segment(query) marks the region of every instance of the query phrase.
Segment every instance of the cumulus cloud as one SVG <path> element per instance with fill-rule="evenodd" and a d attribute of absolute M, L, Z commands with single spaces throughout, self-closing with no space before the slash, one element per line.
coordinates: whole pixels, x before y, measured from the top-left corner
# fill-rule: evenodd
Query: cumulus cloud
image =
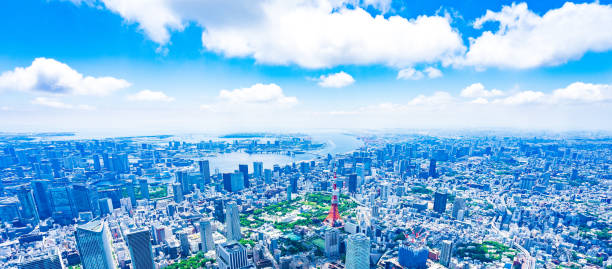
<path fill-rule="evenodd" d="M 0 75 L 0 90 L 35 91 L 59 94 L 91 95 L 100 96 L 108 95 L 113 92 L 130 86 L 130 83 L 124 80 L 111 77 L 100 77 L 84 76 L 67 65 L 53 59 L 41 58 L 36 58 L 29 67 L 18 67 L 11 71 L 6 71 Z"/>
<path fill-rule="evenodd" d="M 269 84 L 263 84 L 259 83 L 250 87 L 231 90 L 221 90 L 219 94 L 219 100 L 233 104 L 263 104 L 285 106 L 292 106 L 298 103 L 297 97 L 291 97 L 285 96 L 281 87 L 273 83 Z"/>
<path fill-rule="evenodd" d="M 322 87 L 327 87 L 338 88 L 345 87 L 354 83 L 355 81 L 352 76 L 348 74 L 343 71 L 334 74 L 324 75 L 320 76 L 318 85 Z"/>
<path fill-rule="evenodd" d="M 183 1 L 158 0 L 148 1 L 117 0 L 98 0 L 108 9 L 120 15 L 129 23 L 136 23 L 150 39 L 161 45 L 168 44 L 172 31 L 182 31 L 187 24 L 194 22 L 203 27 L 202 44 L 205 49 L 230 57 L 251 57 L 261 63 L 282 65 L 293 64 L 308 68 L 320 68 L 348 64 L 380 64 L 403 67 L 422 62 L 434 62 L 450 60 L 464 53 L 465 47 L 459 33 L 450 25 L 449 18 L 437 15 L 429 16 L 422 15 L 412 19 L 408 19 L 398 16 L 371 15 L 363 8 L 369 6 L 383 10 L 389 8 L 390 0 L 367 0 L 363 1 L 345 0 L 313 0 L 225 1 L 217 0 L 195 1 L 191 0 Z"/>
<path fill-rule="evenodd" d="M 412 67 L 407 67 L 409 68 L 406 68 L 399 70 L 396 78 L 398 79 L 411 80 L 418 80 L 424 77 L 423 73 L 420 71 L 419 71 Z"/>
<path fill-rule="evenodd" d="M 408 67 L 399 70 L 396 79 L 411 80 L 419 80 L 425 77 L 426 76 L 431 79 L 437 78 L 442 76 L 442 72 L 438 69 L 433 67 L 429 67 L 425 68 L 422 72 L 412 67 Z"/>
<path fill-rule="evenodd" d="M 474 23 L 474 27 L 480 29 L 486 22 L 496 22 L 500 24 L 496 32 L 486 31 L 478 38 L 471 38 L 469 50 L 459 65 L 468 65 L 480 68 L 492 67 L 511 68 L 519 69 L 558 65 L 581 57 L 588 51 L 600 52 L 612 49 L 612 32 L 610 28 L 612 24 L 612 6 L 593 3 L 575 4 L 567 1 L 561 8 L 550 10 L 541 16 L 529 10 L 526 3 L 514 4 L 510 6 L 505 6 L 498 12 L 488 10 L 485 15 L 477 19 Z"/>
<path fill-rule="evenodd" d="M 607 102 L 612 100 L 612 85 L 606 84 L 597 84 L 578 82 L 574 82 L 566 87 L 554 90 L 550 93 L 546 93 L 539 91 L 521 91 L 505 98 L 497 99 L 493 101 L 494 103 L 511 105 L 534 104 L 548 104 L 552 105 L 567 104 L 589 104 L 603 102 Z"/>
<path fill-rule="evenodd" d="M 154 91 L 145 89 L 135 94 L 131 95 L 128 96 L 127 99 L 133 101 L 151 101 L 166 102 L 170 102 L 174 101 L 174 98 L 172 97 L 167 96 L 164 92 L 160 91 Z"/>
<path fill-rule="evenodd" d="M 447 104 L 453 101 L 453 97 L 447 92 L 439 91 L 430 96 L 423 95 L 419 95 L 413 99 L 408 102 L 409 105 L 440 105 Z"/>
<path fill-rule="evenodd" d="M 503 95 L 503 92 L 499 90 L 495 89 L 491 90 L 486 90 L 483 84 L 479 83 L 475 83 L 468 86 L 461 91 L 460 95 L 461 97 L 472 98 L 486 98 L 499 96 Z"/>
<path fill-rule="evenodd" d="M 31 101 L 32 104 L 44 106 L 59 109 L 72 109 L 87 110 L 91 110 L 95 109 L 94 107 L 87 105 L 74 105 L 65 103 L 56 99 L 44 97 L 37 97 Z"/>

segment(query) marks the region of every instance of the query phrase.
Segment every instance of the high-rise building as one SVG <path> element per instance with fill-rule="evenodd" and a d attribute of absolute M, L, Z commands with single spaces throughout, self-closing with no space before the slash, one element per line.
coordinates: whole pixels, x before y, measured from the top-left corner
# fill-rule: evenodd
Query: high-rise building
<path fill-rule="evenodd" d="M 177 203 L 181 203 L 184 199 L 183 193 L 182 184 L 178 183 L 173 183 L 172 185 L 173 195 L 174 201 Z"/>
<path fill-rule="evenodd" d="M 91 222 L 78 226 L 75 232 L 75 237 L 81 260 L 82 268 L 85 269 L 111 269 L 115 268 L 115 261 L 112 252 L 111 239 L 109 230 L 105 222 L 101 220 L 96 220 Z"/>
<path fill-rule="evenodd" d="M 17 197 L 20 203 L 20 212 L 21 218 L 35 224 L 39 222 L 38 210 L 37 210 L 33 194 L 32 195 L 32 190 L 24 185 L 21 186 L 16 189 L 17 193 Z"/>
<path fill-rule="evenodd" d="M 209 160 L 200 160 L 199 162 L 198 160 L 199 170 L 200 174 L 202 178 L 202 181 L 203 185 L 206 185 L 211 183 L 210 168 Z M 203 186 L 200 184 L 197 185 L 202 189 Z"/>
<path fill-rule="evenodd" d="M 264 180 L 265 184 L 272 184 L 272 170 L 270 169 L 265 169 L 264 172 Z"/>
<path fill-rule="evenodd" d="M 350 193 L 356 193 L 357 191 L 357 183 L 358 185 L 357 178 L 357 174 L 350 174 L 348 177 L 348 189 Z"/>
<path fill-rule="evenodd" d="M 216 220 L 223 223 L 224 222 L 225 222 L 224 203 L 225 202 L 221 199 L 215 199 L 213 203 L 214 205 L 214 211 L 213 215 Z"/>
<path fill-rule="evenodd" d="M 136 229 L 128 232 L 126 236 L 127 244 L 129 248 L 132 264 L 132 269 L 154 269 L 155 265 L 153 260 L 153 256 L 151 240 L 151 232 L 147 229 Z"/>
<path fill-rule="evenodd" d="M 463 210 L 465 213 L 466 202 L 465 198 L 460 197 L 456 197 L 453 203 L 452 214 L 451 214 L 454 219 L 459 219 L 459 214 L 460 210 Z"/>
<path fill-rule="evenodd" d="M 72 198 L 74 202 L 77 212 L 88 212 L 97 213 L 97 208 L 96 208 L 98 196 L 97 198 L 97 191 L 84 184 L 73 184 L 72 189 Z"/>
<path fill-rule="evenodd" d="M 263 162 L 253 162 L 253 177 L 259 179 L 263 177 Z"/>
<path fill-rule="evenodd" d="M 429 177 L 433 178 L 437 178 L 438 177 L 436 169 L 436 160 L 434 159 L 430 159 L 429 170 Z"/>
<path fill-rule="evenodd" d="M 181 255 L 184 257 L 188 257 L 189 256 L 191 252 L 190 249 L 190 245 L 188 237 L 189 234 L 185 231 L 180 231 L 178 234 L 178 236 L 180 244 Z"/>
<path fill-rule="evenodd" d="M 403 268 L 426 269 L 427 267 L 427 261 L 429 252 L 423 244 L 417 243 L 415 244 L 402 244 L 399 249 L 398 256 L 398 261 Z"/>
<path fill-rule="evenodd" d="M 443 265 L 448 267 L 451 259 L 451 254 L 453 245 L 451 240 L 443 240 L 442 243 L 440 259 L 440 263 Z"/>
<path fill-rule="evenodd" d="M 226 237 L 229 242 L 233 240 L 237 241 L 242 238 L 240 228 L 239 216 L 238 205 L 233 201 L 231 201 L 226 204 Z"/>
<path fill-rule="evenodd" d="M 136 206 L 137 204 L 137 200 L 135 194 L 135 189 L 133 181 L 127 181 L 125 184 L 126 191 L 128 196 L 129 197 L 132 204 L 132 205 Z"/>
<path fill-rule="evenodd" d="M 101 216 L 105 216 L 111 214 L 113 214 L 112 213 L 114 209 L 112 202 L 113 201 L 109 198 L 103 198 L 98 200 L 100 211 Z"/>
<path fill-rule="evenodd" d="M 149 200 L 150 198 L 148 183 L 149 182 L 145 179 L 140 179 L 139 182 L 140 188 L 140 192 L 143 198 Z"/>
<path fill-rule="evenodd" d="M 446 192 L 442 192 L 436 191 L 434 195 L 434 205 L 433 210 L 436 212 L 441 214 L 445 212 L 446 208 L 448 194 Z"/>
<path fill-rule="evenodd" d="M 370 241 L 368 237 L 360 233 L 348 235 L 347 249 L 346 252 L 346 258 L 345 269 L 370 269 Z"/>
<path fill-rule="evenodd" d="M 339 248 L 340 244 L 339 233 L 337 229 L 335 228 L 327 228 L 325 231 L 325 256 L 329 258 L 336 257 L 338 257 L 339 253 Z"/>
<path fill-rule="evenodd" d="M 223 176 L 223 185 L 225 190 L 229 192 L 236 192 L 241 190 L 244 189 L 244 178 L 242 172 L 238 171 L 233 172 L 235 173 L 224 173 Z"/>
<path fill-rule="evenodd" d="M 65 268 L 63 262 L 62 258 L 59 254 L 58 248 L 53 248 L 48 251 L 44 251 L 40 253 L 33 255 L 24 255 L 20 256 L 17 266 L 18 269 L 61 269 Z"/>
<path fill-rule="evenodd" d="M 31 185 L 33 192 L 34 198 L 40 219 L 45 219 L 51 216 L 52 210 L 51 202 L 49 192 L 48 194 L 49 181 L 45 180 L 31 180 Z"/>
<path fill-rule="evenodd" d="M 297 194 L 298 192 L 298 181 L 299 177 L 297 175 L 293 175 L 295 176 L 290 177 L 290 186 L 291 192 Z"/>
<path fill-rule="evenodd" d="M 239 169 L 238 169 L 242 174 L 244 182 L 243 186 L 245 187 L 243 188 L 249 188 L 250 186 L 249 180 L 249 176 L 248 165 L 244 164 L 239 164 Z"/>
<path fill-rule="evenodd" d="M 217 246 L 217 261 L 219 269 L 239 269 L 244 267 L 248 265 L 247 252 L 244 246 L 237 242 L 229 242 Z"/>
<path fill-rule="evenodd" d="M 49 191 L 51 199 L 52 205 L 52 216 L 54 220 L 61 224 L 65 224 L 72 223 L 73 218 L 75 218 L 77 214 L 75 205 L 71 195 L 70 188 L 67 186 L 57 186 L 59 187 L 50 188 Z"/>
<path fill-rule="evenodd" d="M 202 249 L 203 252 L 207 252 L 213 250 L 214 250 L 214 244 L 212 232 L 212 227 L 210 219 L 202 219 L 200 222 L 200 234 Z"/>

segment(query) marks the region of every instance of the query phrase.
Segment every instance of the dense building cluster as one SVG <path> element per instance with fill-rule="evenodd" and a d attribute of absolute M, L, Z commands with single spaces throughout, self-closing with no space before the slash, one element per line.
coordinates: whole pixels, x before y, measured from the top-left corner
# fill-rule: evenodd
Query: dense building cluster
<path fill-rule="evenodd" d="M 300 137 L 266 138 L 266 141 L 244 135 L 231 142 L 218 141 L 186 142 L 167 137 L 142 137 L 95 139 L 44 139 L 4 138 L 0 143 L 0 222 L 0 263 L 7 268 L 147 268 L 213 268 L 228 269 L 251 268 L 443 268 L 534 268 L 611 267 L 612 139 L 571 136 L 467 135 L 360 135 L 363 146 L 345 154 L 319 156 L 310 160 L 284 164 L 255 162 L 236 165 L 234 172 L 212 171 L 209 159 L 218 154 L 238 151 L 256 154 L 299 154 L 316 151 L 325 146 Z"/>

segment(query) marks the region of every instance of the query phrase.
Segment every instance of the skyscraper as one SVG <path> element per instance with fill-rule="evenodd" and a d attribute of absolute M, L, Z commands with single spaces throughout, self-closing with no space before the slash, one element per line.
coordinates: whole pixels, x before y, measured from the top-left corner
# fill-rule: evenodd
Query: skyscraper
<path fill-rule="evenodd" d="M 126 238 L 127 236 L 127 243 L 129 248 L 132 264 L 132 269 L 154 269 L 155 265 L 153 259 L 153 255 L 151 241 L 151 232 L 147 229 L 136 229 L 128 232 Z"/>
<path fill-rule="evenodd" d="M 112 252 L 110 233 L 105 222 L 101 220 L 97 220 L 78 226 L 75 232 L 75 237 L 81 260 L 82 268 L 85 269 L 111 269 L 115 268 L 115 263 Z"/>
<path fill-rule="evenodd" d="M 340 246 L 339 234 L 338 230 L 335 228 L 327 228 L 325 231 L 325 256 L 329 258 L 336 257 L 338 257 L 339 253 L 339 244 Z"/>
<path fill-rule="evenodd" d="M 200 174 L 202 178 L 203 184 L 206 185 L 211 183 L 210 170 L 209 160 L 200 160 L 198 162 Z M 199 184 L 197 185 L 201 188 L 204 187 Z"/>
<path fill-rule="evenodd" d="M 200 233 L 202 249 L 203 252 L 207 252 L 213 250 L 214 250 L 214 244 L 212 232 L 212 227 L 211 223 L 209 219 L 202 219 L 200 222 Z"/>
<path fill-rule="evenodd" d="M 17 188 L 17 197 L 20 203 L 20 208 L 21 218 L 35 224 L 39 222 L 39 218 L 37 209 L 35 204 L 34 197 L 32 193 L 32 190 L 24 185 Z"/>
<path fill-rule="evenodd" d="M 30 256 L 23 255 L 19 257 L 19 262 L 17 265 L 17 269 L 63 269 L 64 267 L 63 261 L 61 257 L 57 248 L 53 248 L 49 250 Z"/>
<path fill-rule="evenodd" d="M 346 252 L 346 258 L 345 269 L 370 269 L 370 241 L 368 237 L 360 233 L 348 235 L 347 249 Z"/>
<path fill-rule="evenodd" d="M 180 203 L 184 200 L 182 184 L 178 183 L 173 183 L 172 186 L 174 200 L 176 203 Z"/>
<path fill-rule="evenodd" d="M 448 267 L 450 262 L 452 249 L 452 241 L 448 240 L 443 240 L 442 243 L 440 259 L 440 263 L 443 265 Z"/>
<path fill-rule="evenodd" d="M 234 201 L 231 201 L 226 204 L 226 237 L 228 241 L 234 240 L 237 241 L 241 239 L 240 225 L 239 218 L 239 213 L 237 205 Z"/>
<path fill-rule="evenodd" d="M 253 177 L 259 179 L 263 177 L 263 162 L 253 162 Z"/>
<path fill-rule="evenodd" d="M 250 186 L 249 180 L 249 176 L 248 165 L 244 164 L 239 164 L 239 171 L 242 172 L 244 181 L 244 185 L 243 183 L 244 188 L 249 188 Z"/>
<path fill-rule="evenodd" d="M 190 245 L 188 237 L 189 234 L 185 231 L 179 231 L 178 234 L 180 245 L 181 255 L 184 257 L 188 257 L 190 254 Z"/>
<path fill-rule="evenodd" d="M 436 191 L 434 195 L 434 205 L 433 210 L 436 212 L 441 214 L 445 212 L 446 208 L 448 194 L 446 192 Z"/>
<path fill-rule="evenodd" d="M 460 210 L 466 211 L 465 210 L 466 202 L 464 198 L 460 197 L 456 197 L 453 203 L 452 214 L 451 214 L 454 219 L 458 219 Z"/>
<path fill-rule="evenodd" d="M 414 244 L 402 244 L 399 249 L 398 256 L 398 260 L 401 266 L 405 268 L 423 269 L 427 268 L 427 261 L 429 252 L 425 246 L 419 243 Z"/>
<path fill-rule="evenodd" d="M 437 178 L 436 164 L 436 160 L 434 159 L 430 159 L 429 170 L 429 177 L 433 178 Z"/>
<path fill-rule="evenodd" d="M 348 178 L 348 189 L 350 193 L 356 193 L 357 189 L 357 174 L 350 174 Z"/>
<path fill-rule="evenodd" d="M 98 200 L 100 211 L 101 216 L 105 216 L 111 214 L 113 214 L 112 213 L 114 209 L 112 202 L 110 198 L 103 198 Z"/>
<path fill-rule="evenodd" d="M 248 265 L 247 252 L 244 246 L 237 242 L 229 242 L 217 246 L 217 260 L 219 269 L 238 269 L 244 267 Z"/>
<path fill-rule="evenodd" d="M 45 180 L 31 180 L 31 185 L 33 192 L 34 198 L 40 219 L 45 219 L 51 216 L 52 209 L 51 204 L 50 196 L 48 190 L 49 181 Z"/>
<path fill-rule="evenodd" d="M 149 200 L 150 198 L 148 186 L 148 181 L 145 179 L 141 179 L 139 180 L 140 190 L 141 194 L 143 198 Z"/>
<path fill-rule="evenodd" d="M 265 169 L 264 172 L 264 180 L 265 184 L 272 184 L 272 170 L 270 169 Z"/>

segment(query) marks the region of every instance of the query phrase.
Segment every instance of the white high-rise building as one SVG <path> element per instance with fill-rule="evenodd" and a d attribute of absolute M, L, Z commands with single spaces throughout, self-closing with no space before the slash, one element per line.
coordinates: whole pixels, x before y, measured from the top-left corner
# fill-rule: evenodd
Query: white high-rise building
<path fill-rule="evenodd" d="M 78 226 L 76 230 L 75 235 L 77 246 L 81 259 L 82 269 L 113 269 L 116 267 L 112 252 L 112 247 L 111 243 L 112 241 L 109 230 L 105 222 L 100 220 L 97 220 Z"/>
<path fill-rule="evenodd" d="M 238 269 L 244 267 L 248 265 L 248 261 L 246 248 L 239 243 L 235 242 L 231 242 L 223 244 L 217 246 L 217 261 L 219 269 Z"/>
<path fill-rule="evenodd" d="M 214 244 L 212 232 L 212 226 L 210 220 L 211 219 L 202 219 L 200 222 L 200 235 L 201 239 L 202 249 L 203 252 L 207 252 L 211 250 L 214 250 Z"/>
<path fill-rule="evenodd" d="M 357 234 L 349 235 L 348 237 L 346 258 L 345 269 L 370 269 L 370 241 L 368 237 L 363 234 L 359 233 Z"/>
<path fill-rule="evenodd" d="M 440 263 L 443 265 L 448 267 L 451 259 L 452 245 L 452 241 L 448 240 L 443 240 L 442 243 L 440 259 Z"/>
<path fill-rule="evenodd" d="M 333 257 L 338 257 L 339 253 L 339 234 L 338 229 L 334 228 L 328 228 L 325 232 L 325 253 L 326 257 L 330 258 Z"/>
<path fill-rule="evenodd" d="M 239 213 L 237 204 L 233 201 L 227 203 L 226 208 L 226 237 L 228 241 L 234 240 L 238 241 L 242 238 L 240 230 Z"/>

